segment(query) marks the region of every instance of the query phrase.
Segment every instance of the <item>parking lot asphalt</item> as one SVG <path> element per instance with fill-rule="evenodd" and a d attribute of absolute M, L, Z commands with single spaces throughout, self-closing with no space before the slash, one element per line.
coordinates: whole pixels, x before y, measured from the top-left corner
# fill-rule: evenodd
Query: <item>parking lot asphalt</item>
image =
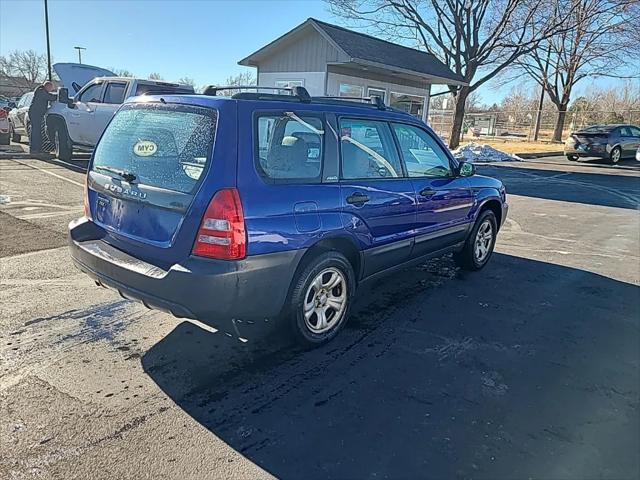
<path fill-rule="evenodd" d="M 269 334 L 242 342 L 236 336 L 146 309 L 96 285 L 72 267 L 64 244 L 67 221 L 82 214 L 83 175 L 76 168 L 32 159 L 0 159 L 0 478 L 156 479 L 355 478 L 455 478 L 634 479 L 640 477 L 640 221 L 640 164 L 633 161 L 614 167 L 595 162 L 570 163 L 559 156 L 520 162 L 479 166 L 479 172 L 501 178 L 507 186 L 510 210 L 490 264 L 481 272 L 470 274 L 457 270 L 450 258 L 436 259 L 361 289 L 347 328 L 330 345 L 311 351 L 299 351 L 274 327 Z"/>

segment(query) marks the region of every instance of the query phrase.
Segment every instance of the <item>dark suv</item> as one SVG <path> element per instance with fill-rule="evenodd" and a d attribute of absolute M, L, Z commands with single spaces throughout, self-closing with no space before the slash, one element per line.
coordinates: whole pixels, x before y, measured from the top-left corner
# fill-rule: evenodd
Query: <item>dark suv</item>
<path fill-rule="evenodd" d="M 279 318 L 287 322 L 302 342 L 316 345 L 332 339 L 344 324 L 359 283 L 430 257 L 452 252 L 460 266 L 475 271 L 486 265 L 507 212 L 505 189 L 500 181 L 475 174 L 474 165 L 456 161 L 431 129 L 413 116 L 384 106 L 378 99 L 371 103 L 310 97 L 305 89 L 297 86 L 289 93 L 240 92 L 230 97 L 215 96 L 216 89 L 208 88 L 203 95 L 136 97 L 122 106 L 110 123 L 93 154 L 86 179 L 85 216 L 69 224 L 71 254 L 77 266 L 103 286 L 114 288 L 124 296 L 180 317 L 195 318 L 216 326 L 225 321 L 253 322 Z"/>

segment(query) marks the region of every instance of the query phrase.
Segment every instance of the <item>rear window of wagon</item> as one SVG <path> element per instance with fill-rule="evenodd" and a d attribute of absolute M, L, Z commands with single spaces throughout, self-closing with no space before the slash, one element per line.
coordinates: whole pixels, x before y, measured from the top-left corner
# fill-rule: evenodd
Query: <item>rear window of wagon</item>
<path fill-rule="evenodd" d="M 118 171 L 135 175 L 136 183 L 185 193 L 193 193 L 203 176 L 212 153 L 218 114 L 214 109 L 180 105 L 147 103 L 125 105 L 115 115 L 97 146 L 95 151 L 92 169 L 108 175 Z"/>

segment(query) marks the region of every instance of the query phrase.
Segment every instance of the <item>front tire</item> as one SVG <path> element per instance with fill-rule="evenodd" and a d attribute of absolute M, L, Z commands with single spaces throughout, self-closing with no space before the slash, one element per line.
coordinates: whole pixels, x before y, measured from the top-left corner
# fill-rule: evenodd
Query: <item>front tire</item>
<path fill-rule="evenodd" d="M 355 291 L 356 284 L 354 271 L 349 261 L 340 252 L 330 251 L 322 254 L 315 258 L 299 272 L 293 280 L 291 294 L 289 298 L 288 309 L 290 325 L 296 339 L 306 347 L 315 347 L 328 342 L 336 336 L 346 321 Z"/>
<path fill-rule="evenodd" d="M 72 156 L 72 144 L 70 139 L 65 125 L 58 123 L 54 129 L 54 136 L 55 154 L 58 159 L 63 161 L 67 161 L 71 160 Z"/>
<path fill-rule="evenodd" d="M 566 155 L 566 157 L 569 161 L 573 161 L 574 162 L 578 160 L 578 156 L 576 155 Z"/>
<path fill-rule="evenodd" d="M 618 146 L 612 149 L 609 156 L 610 162 L 610 163 L 615 165 L 616 164 L 620 161 L 622 155 L 621 148 Z"/>
<path fill-rule="evenodd" d="M 463 249 L 454 255 L 454 259 L 459 266 L 465 270 L 474 271 L 482 269 L 488 262 L 493 252 L 497 235 L 497 223 L 495 214 L 490 210 L 484 210 L 478 218 L 464 245 Z"/>

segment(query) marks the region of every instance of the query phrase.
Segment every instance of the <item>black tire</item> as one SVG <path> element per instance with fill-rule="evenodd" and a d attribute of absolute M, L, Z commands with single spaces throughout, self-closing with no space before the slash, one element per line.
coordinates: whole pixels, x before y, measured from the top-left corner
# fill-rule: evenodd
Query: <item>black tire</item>
<path fill-rule="evenodd" d="M 307 347 L 316 347 L 328 342 L 335 337 L 344 325 L 349 314 L 350 307 L 355 293 L 356 284 L 354 271 L 349 261 L 340 252 L 331 251 L 321 254 L 313 259 L 300 271 L 296 275 L 291 285 L 291 292 L 283 312 L 287 318 L 290 328 L 298 342 Z M 336 313 L 336 311 L 329 312 L 329 322 L 334 321 L 333 325 L 327 330 L 320 333 L 315 333 L 307 323 L 314 323 L 312 319 L 317 314 L 313 313 L 308 321 L 305 317 L 305 307 L 309 302 L 309 295 L 314 296 L 312 283 L 324 272 L 328 272 L 323 275 L 332 275 L 334 271 L 341 272 L 346 289 L 344 293 L 344 305 L 338 318 L 330 317 L 331 313 Z M 341 284 L 330 290 L 338 295 L 342 295 Z"/>
<path fill-rule="evenodd" d="M 16 133 L 15 133 L 13 125 L 10 121 L 9 123 L 9 129 L 11 140 L 11 141 L 15 143 L 19 143 L 21 140 L 21 135 Z"/>
<path fill-rule="evenodd" d="M 0 145 L 9 145 L 10 143 L 10 136 L 7 132 L 7 134 L 1 135 L 0 138 Z"/>
<path fill-rule="evenodd" d="M 61 122 L 56 122 L 54 129 L 54 137 L 53 141 L 55 146 L 55 155 L 59 160 L 66 161 L 70 161 L 72 157 L 73 150 L 71 141 L 68 134 L 67 129 L 65 124 Z"/>
<path fill-rule="evenodd" d="M 465 270 L 474 271 L 482 269 L 488 262 L 492 255 L 497 236 L 497 224 L 496 217 L 492 210 L 488 209 L 481 212 L 473 228 L 467 238 L 462 250 L 454 255 L 454 259 L 458 265 Z M 477 255 L 475 245 L 478 232 L 485 222 L 488 222 L 492 233 L 488 248 L 488 254 L 480 259 Z"/>
<path fill-rule="evenodd" d="M 570 161 L 577 161 L 579 157 L 576 155 L 566 155 L 566 158 Z"/>
<path fill-rule="evenodd" d="M 611 164 L 616 164 L 621 160 L 622 156 L 622 152 L 620 147 L 616 145 L 611 151 L 609 155 L 609 159 Z"/>

